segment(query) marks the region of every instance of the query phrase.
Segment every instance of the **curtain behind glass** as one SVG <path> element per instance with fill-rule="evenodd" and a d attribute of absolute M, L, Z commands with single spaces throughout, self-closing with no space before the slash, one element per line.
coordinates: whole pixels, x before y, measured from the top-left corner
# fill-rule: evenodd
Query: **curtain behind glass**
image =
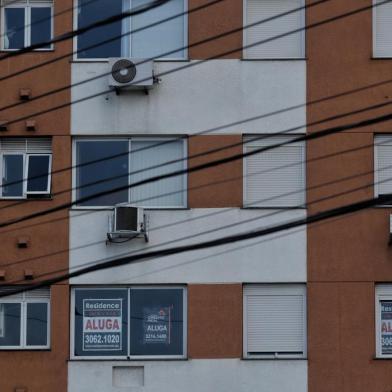
<path fill-rule="evenodd" d="M 142 170 L 142 172 L 135 174 L 131 176 L 131 184 L 145 179 L 180 170 L 184 168 L 184 162 L 182 161 L 166 165 L 162 165 L 168 161 L 177 160 L 181 160 L 184 156 L 184 144 L 183 140 L 176 140 L 170 141 L 160 140 L 154 140 L 150 141 L 131 141 L 131 172 Z M 184 175 L 180 175 L 142 185 L 131 189 L 131 203 L 142 206 L 167 207 L 184 207 L 186 194 L 184 179 Z M 145 169 L 152 166 L 157 166 L 155 169 L 145 170 Z"/>
<path fill-rule="evenodd" d="M 132 33 L 131 38 L 131 55 L 135 58 L 157 58 L 161 57 L 170 58 L 185 58 L 185 50 L 180 50 L 167 56 L 163 54 L 178 49 L 184 46 L 184 34 L 185 28 L 184 23 L 185 17 L 181 16 L 171 20 L 146 29 L 139 32 Z M 132 31 L 184 12 L 184 0 L 172 0 L 162 5 L 151 10 L 132 17 L 131 24 Z M 150 3 L 150 0 L 132 0 L 132 9 Z"/>

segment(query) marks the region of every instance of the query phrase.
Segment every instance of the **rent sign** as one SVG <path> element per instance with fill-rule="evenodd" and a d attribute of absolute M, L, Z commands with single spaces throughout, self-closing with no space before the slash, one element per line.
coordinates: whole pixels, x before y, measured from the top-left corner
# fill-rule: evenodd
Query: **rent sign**
<path fill-rule="evenodd" d="M 392 354 L 392 301 L 381 301 L 381 342 L 382 354 Z"/>
<path fill-rule="evenodd" d="M 146 307 L 143 311 L 144 315 L 143 320 L 143 340 L 144 344 L 160 343 L 161 344 L 170 344 L 171 337 L 170 333 L 171 325 L 171 316 L 170 307 Z"/>
<path fill-rule="evenodd" d="M 122 349 L 122 299 L 83 299 L 83 351 L 118 351 Z"/>

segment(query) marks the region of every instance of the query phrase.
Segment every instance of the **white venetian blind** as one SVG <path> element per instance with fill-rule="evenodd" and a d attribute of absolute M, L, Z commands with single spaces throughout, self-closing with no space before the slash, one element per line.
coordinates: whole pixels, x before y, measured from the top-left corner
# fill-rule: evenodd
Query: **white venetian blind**
<path fill-rule="evenodd" d="M 388 194 L 392 194 L 392 135 L 381 135 L 375 137 L 375 153 L 376 159 L 375 166 L 375 190 L 376 195 Z"/>
<path fill-rule="evenodd" d="M 392 2 L 385 2 L 385 0 L 373 0 L 373 4 L 377 6 L 373 8 L 373 24 L 374 22 L 373 31 L 373 53 L 374 57 L 392 57 Z"/>
<path fill-rule="evenodd" d="M 249 207 L 302 207 L 305 203 L 305 165 L 304 161 L 305 157 L 305 146 L 304 142 L 297 142 L 268 150 L 260 152 L 245 158 L 244 165 L 245 169 L 244 188 L 244 206 Z M 244 137 L 244 153 L 260 150 L 260 148 L 286 142 L 294 137 L 288 136 L 258 136 L 259 140 L 253 140 L 255 136 Z"/>
<path fill-rule="evenodd" d="M 256 25 L 245 30 L 245 45 L 251 45 L 304 27 L 304 10 L 295 11 L 283 16 L 278 15 L 300 8 L 303 4 L 303 0 L 246 0 L 246 26 L 267 19 L 275 17 L 274 19 Z M 279 58 L 299 58 L 304 57 L 304 35 L 303 30 L 292 34 L 247 48 L 245 48 L 245 57 L 253 59 L 263 59 L 268 58 L 272 59 Z"/>
<path fill-rule="evenodd" d="M 8 153 L 14 152 L 27 153 L 51 153 L 51 138 L 0 138 L 0 151 Z"/>
<path fill-rule="evenodd" d="M 245 334 L 245 355 L 294 355 L 303 356 L 305 352 L 306 328 L 305 324 L 306 320 L 305 313 L 305 285 L 249 285 L 244 288 Z"/>
<path fill-rule="evenodd" d="M 173 172 L 184 169 L 185 165 L 184 160 L 184 140 L 148 140 L 131 140 L 131 156 L 130 160 L 131 164 L 130 169 L 132 173 L 139 171 L 141 172 L 131 175 L 131 184 L 153 177 Z M 136 205 L 150 207 L 186 207 L 186 185 L 184 175 L 179 175 L 131 188 L 131 203 Z M 170 161 L 178 161 L 174 163 L 165 164 Z M 145 170 L 150 167 L 154 167 L 153 169 Z"/>
<path fill-rule="evenodd" d="M 0 298 L 0 301 L 15 300 L 27 300 L 38 299 L 46 300 L 50 299 L 50 288 L 41 288 L 37 289 L 7 296 Z M 20 286 L 4 286 L 0 287 L 0 293 L 3 294 L 9 293 L 18 289 L 26 287 L 22 285 Z"/>

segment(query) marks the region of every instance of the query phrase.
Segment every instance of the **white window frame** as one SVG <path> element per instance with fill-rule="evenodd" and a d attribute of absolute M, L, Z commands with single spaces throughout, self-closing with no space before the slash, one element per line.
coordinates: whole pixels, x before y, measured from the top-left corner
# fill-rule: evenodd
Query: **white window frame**
<path fill-rule="evenodd" d="M 141 360 L 166 359 L 179 360 L 187 358 L 187 329 L 188 324 L 187 301 L 187 287 L 184 285 L 155 285 L 147 286 L 149 285 L 137 286 L 130 285 L 126 286 L 107 286 L 103 287 L 95 286 L 73 286 L 71 289 L 71 299 L 70 304 L 71 308 L 70 313 L 71 313 L 70 322 L 70 360 L 81 360 L 85 361 L 94 360 L 114 360 L 122 359 Z M 130 329 L 130 325 L 129 318 L 131 313 L 130 304 L 130 294 L 131 290 L 140 289 L 182 289 L 183 293 L 183 355 L 147 355 L 133 356 L 129 355 L 131 330 Z M 117 356 L 79 356 L 75 355 L 75 289 L 96 290 L 115 290 L 117 289 L 122 290 L 126 289 L 128 292 L 128 328 L 127 332 L 128 336 L 128 340 L 127 355 Z"/>
<path fill-rule="evenodd" d="M 392 58 L 392 49 L 388 55 L 380 55 L 376 54 L 376 29 L 377 25 L 376 21 L 377 17 L 377 12 L 380 12 L 380 8 L 382 10 L 383 5 L 384 6 L 391 6 L 391 3 L 387 3 L 378 5 L 378 1 L 376 0 L 372 0 L 372 57 L 376 59 L 383 59 L 383 58 L 387 59 Z"/>
<path fill-rule="evenodd" d="M 128 185 L 131 186 L 131 174 L 132 170 L 131 165 L 131 156 L 129 152 L 132 152 L 131 147 L 132 141 L 152 141 L 157 143 L 165 141 L 175 140 L 182 140 L 183 144 L 183 169 L 187 170 L 187 158 L 188 154 L 187 145 L 187 139 L 185 136 L 176 138 L 170 137 L 167 138 L 163 137 L 141 137 L 135 136 L 137 137 L 81 137 L 73 138 L 72 144 L 72 201 L 77 202 L 77 166 L 76 143 L 79 141 L 95 142 L 94 141 L 128 141 L 128 162 L 130 172 L 128 176 Z M 183 174 L 183 198 L 184 204 L 181 206 L 146 206 L 145 209 L 187 209 L 188 190 L 187 187 L 188 182 L 188 178 L 187 174 Z M 112 209 L 114 205 L 104 206 L 82 206 L 75 204 L 77 205 L 73 205 L 72 209 L 95 209 L 99 210 L 106 209 Z M 131 189 L 129 186 L 128 191 L 128 203 L 131 203 Z"/>
<path fill-rule="evenodd" d="M 245 46 L 249 45 L 248 38 L 248 34 L 249 28 L 245 28 L 248 26 L 247 15 L 247 0 L 243 0 L 243 43 L 244 47 L 242 52 L 242 56 L 243 60 L 277 60 L 275 61 L 284 60 L 306 60 L 306 36 L 305 32 L 306 22 L 306 10 L 304 9 L 301 13 L 301 24 L 304 29 L 300 31 L 301 39 L 301 53 L 299 56 L 289 57 L 285 56 L 277 57 L 248 57 L 248 49 L 250 49 Z M 305 6 L 305 0 L 301 0 L 301 6 Z"/>
<path fill-rule="evenodd" d="M 43 0 L 39 2 L 31 2 L 31 0 L 24 0 L 26 3 L 18 2 L 9 5 L 5 5 L 1 6 L 1 29 L 0 27 L 1 37 L 0 50 L 9 52 L 21 50 L 19 49 L 13 49 L 5 48 L 4 44 L 5 36 L 5 8 L 23 8 L 25 11 L 24 38 L 25 42 L 25 47 L 31 46 L 31 8 L 51 8 L 51 35 L 50 39 L 53 39 L 54 33 L 54 9 L 53 0 Z M 53 51 L 54 47 L 52 43 L 49 48 L 39 48 L 33 50 L 35 51 Z"/>
<path fill-rule="evenodd" d="M 41 153 L 15 152 L 7 152 L 9 151 L 1 152 L 0 150 L 0 167 L 1 177 L 0 181 L 1 185 L 0 195 L 0 199 L 26 199 L 30 195 L 50 195 L 51 187 L 52 158 L 52 154 L 48 153 Z M 4 156 L 8 155 L 23 155 L 23 192 L 22 196 L 3 196 L 3 186 L 2 180 L 4 176 Z M 48 186 L 46 191 L 27 191 L 28 177 L 29 156 L 48 156 L 49 158 L 48 182 Z"/>
<path fill-rule="evenodd" d="M 377 284 L 375 287 L 375 326 L 376 330 L 375 333 L 375 337 L 376 357 L 381 358 L 392 359 L 392 354 L 382 354 L 381 339 L 381 335 L 380 331 L 381 327 L 381 310 L 380 301 L 392 301 L 392 284 Z"/>
<path fill-rule="evenodd" d="M 264 284 L 255 284 L 247 284 L 243 286 L 243 359 L 306 359 L 307 357 L 307 288 L 305 284 L 301 283 L 295 283 L 273 284 L 268 283 Z M 274 295 L 280 292 L 282 296 L 285 295 L 299 295 L 303 297 L 304 314 L 303 315 L 303 323 L 304 329 L 303 334 L 304 338 L 303 343 L 303 354 L 292 354 L 276 352 L 273 354 L 253 354 L 248 352 L 247 341 L 247 329 L 248 325 L 247 320 L 248 320 L 247 313 L 247 295 L 244 290 L 246 286 L 263 287 L 271 290 L 271 296 L 273 291 L 275 291 Z"/>
<path fill-rule="evenodd" d="M 261 206 L 254 204 L 248 202 L 248 180 L 250 176 L 247 171 L 246 160 L 252 158 L 247 156 L 243 157 L 243 208 L 256 209 L 281 209 L 306 208 L 306 174 L 307 176 L 306 167 L 306 141 L 302 141 L 298 142 L 294 142 L 285 146 L 303 146 L 303 160 L 301 168 L 303 172 L 303 182 L 302 186 L 303 192 L 303 206 L 277 206 L 273 204 L 275 200 L 267 201 L 271 204 L 267 206 Z M 259 138 L 259 141 L 255 139 L 255 143 L 260 143 L 259 148 L 264 148 L 263 139 L 273 142 L 274 138 L 284 137 L 288 139 L 292 137 L 293 139 L 304 135 L 296 134 L 283 135 L 275 134 L 277 135 L 269 134 L 242 134 L 243 148 L 243 153 L 246 153 L 246 146 L 252 143 L 252 141 L 246 141 L 246 138 Z M 264 171 L 261 167 L 259 171 Z M 264 154 L 261 151 L 260 154 Z"/>
<path fill-rule="evenodd" d="M 184 61 L 188 59 L 188 0 L 183 0 L 184 4 L 184 13 L 183 18 L 184 28 L 183 43 L 183 47 L 184 57 L 164 57 L 154 58 L 154 61 Z M 73 60 L 79 62 L 108 62 L 110 58 L 78 58 L 78 35 L 73 40 L 73 49 L 74 53 Z M 130 46 L 125 48 L 127 52 L 120 57 L 132 57 L 131 43 L 130 34 L 124 37 L 126 43 L 127 41 Z M 132 26 L 132 17 L 128 17 L 130 18 L 123 19 L 122 30 L 122 34 L 124 34 L 124 23 L 127 23 L 131 32 Z M 132 0 L 123 0 L 123 4 L 123 9 L 132 9 Z M 74 12 L 73 26 L 74 30 L 78 30 L 78 12 Z M 74 0 L 74 9 L 77 10 L 79 9 L 79 0 Z M 124 43 L 122 40 L 122 50 L 124 49 Z M 124 4 L 129 4 L 129 7 L 124 6 Z"/>
<path fill-rule="evenodd" d="M 26 156 L 26 172 L 25 189 L 26 187 L 25 193 L 26 195 L 43 194 L 43 195 L 50 194 L 51 184 L 52 161 L 52 154 L 36 153 L 38 154 L 27 153 Z M 30 157 L 35 157 L 37 156 L 42 156 L 49 157 L 48 177 L 48 183 L 47 187 L 45 191 L 29 191 L 27 190 L 28 184 L 28 177 L 29 167 Z"/>
<path fill-rule="evenodd" d="M 384 193 L 380 193 L 380 186 L 383 186 L 380 183 L 380 178 L 379 173 L 380 171 L 378 163 L 378 146 L 390 146 L 391 152 L 391 167 L 392 165 L 392 134 L 384 133 L 386 134 L 380 133 L 375 133 L 373 138 L 374 150 L 374 163 L 373 161 L 374 167 L 374 196 L 377 197 L 381 195 L 385 195 Z M 384 204 L 378 206 L 380 207 L 391 207 L 392 203 Z M 385 141 L 380 142 L 376 140 L 380 138 L 385 138 Z"/>
<path fill-rule="evenodd" d="M 21 152 L 0 152 L 0 159 L 1 177 L 0 181 L 1 185 L 0 194 L 0 199 L 25 199 L 26 197 L 26 182 L 27 184 L 26 177 L 26 154 Z M 4 170 L 5 170 L 4 159 L 5 156 L 16 156 L 20 155 L 23 156 L 23 194 L 20 196 L 4 196 L 3 193 L 4 186 L 3 183 L 3 179 L 5 175 Z"/>
<path fill-rule="evenodd" d="M 27 298 L 25 297 L 18 299 L 8 299 L 5 297 L 0 300 L 0 304 L 13 304 L 17 303 L 21 304 L 21 317 L 20 340 L 20 346 L 0 346 L 0 351 L 3 350 L 45 350 L 50 348 L 50 344 L 51 338 L 50 334 L 51 330 L 50 328 L 51 320 L 51 313 L 50 298 Z M 47 303 L 47 344 L 45 345 L 38 346 L 26 345 L 27 329 L 27 303 Z"/>

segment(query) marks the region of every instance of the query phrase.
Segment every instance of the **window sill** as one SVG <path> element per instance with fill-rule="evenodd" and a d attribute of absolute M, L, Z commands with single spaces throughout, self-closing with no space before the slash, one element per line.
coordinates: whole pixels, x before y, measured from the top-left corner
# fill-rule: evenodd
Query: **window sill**
<path fill-rule="evenodd" d="M 388 361 L 391 361 L 392 359 L 392 357 L 373 357 L 372 360 L 377 361 L 386 361 L 384 360 Z"/>
<path fill-rule="evenodd" d="M 188 361 L 189 357 L 161 357 L 149 358 L 145 357 L 137 358 L 132 357 L 132 358 L 123 357 L 119 358 L 107 357 L 109 358 L 102 357 L 98 358 L 94 357 L 70 357 L 67 362 L 87 362 L 85 361 L 94 362 L 104 362 L 102 361 L 110 362 L 124 362 L 128 363 L 143 362 L 148 361 L 146 362 L 157 361 Z"/>
<path fill-rule="evenodd" d="M 39 197 L 21 198 L 16 198 L 8 197 L 10 198 L 4 197 L 0 197 L 0 202 L 3 201 L 12 201 L 19 202 L 38 201 L 47 201 L 54 200 L 53 196 L 50 196 L 46 197 Z"/>
<path fill-rule="evenodd" d="M 306 206 L 296 207 L 289 207 L 273 206 L 267 207 L 269 206 L 242 206 L 241 209 L 248 210 L 302 210 L 306 211 L 307 209 L 307 207 Z"/>
<path fill-rule="evenodd" d="M 241 58 L 241 61 L 257 61 L 261 62 L 265 61 L 269 62 L 276 61 L 307 61 L 308 59 L 307 57 L 285 58 L 247 58 L 243 57 L 245 58 Z"/>
<path fill-rule="evenodd" d="M 113 211 L 114 207 L 106 206 L 101 207 L 97 206 L 98 207 L 92 206 L 74 206 L 68 210 L 71 211 Z M 140 206 L 140 208 L 143 208 L 145 212 L 146 211 L 163 211 L 190 210 L 190 208 L 186 207 L 146 207 Z"/>
<path fill-rule="evenodd" d="M 56 50 L 53 48 L 49 48 L 51 49 L 36 49 L 22 54 L 33 54 L 39 52 L 53 52 Z M 7 53 L 17 52 L 22 49 L 1 49 L 0 52 Z"/>
<path fill-rule="evenodd" d="M 70 60 L 70 63 L 108 63 L 110 59 L 102 59 L 98 58 L 96 59 L 74 59 Z M 165 62 L 191 62 L 191 60 L 187 58 L 187 59 L 182 58 L 176 59 L 168 58 L 170 59 L 154 59 L 151 61 L 160 63 Z M 132 59 L 132 56 L 128 58 Z M 119 57 L 117 58 L 121 58 L 123 57 Z"/>
<path fill-rule="evenodd" d="M 33 352 L 50 352 L 51 350 L 51 348 L 50 347 L 42 348 L 19 348 L 17 347 L 13 348 L 10 347 L 6 348 L 0 348 L 0 352 L 10 352 L 21 351 L 26 352 L 24 351 Z"/>
<path fill-rule="evenodd" d="M 276 357 L 278 358 L 273 357 L 269 358 L 265 357 L 242 357 L 241 360 L 248 361 L 292 361 L 306 361 L 309 359 L 306 357 Z"/>

